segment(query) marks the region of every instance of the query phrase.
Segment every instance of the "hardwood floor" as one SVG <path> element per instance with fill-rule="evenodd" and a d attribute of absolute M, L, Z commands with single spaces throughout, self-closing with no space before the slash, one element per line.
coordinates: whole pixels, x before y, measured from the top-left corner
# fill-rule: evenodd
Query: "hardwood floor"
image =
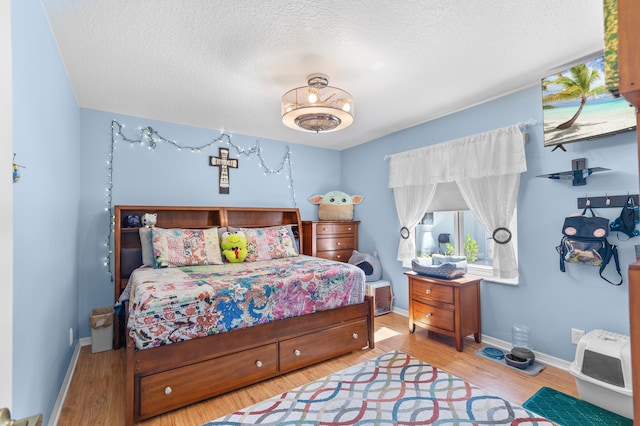
<path fill-rule="evenodd" d="M 375 317 L 376 339 L 376 349 L 359 351 L 251 386 L 139 423 L 143 426 L 198 425 L 277 394 L 390 351 L 399 350 L 431 364 L 505 399 L 517 404 L 522 404 L 542 386 L 547 386 L 577 397 L 577 390 L 574 378 L 568 372 L 548 366 L 538 375 L 532 377 L 475 355 L 474 351 L 483 345 L 475 343 L 472 337 L 464 338 L 464 352 L 456 352 L 454 339 L 430 333 L 418 327 L 414 335 L 408 332 L 408 318 L 394 313 Z M 74 375 L 57 425 L 123 425 L 124 413 L 124 388 L 125 354 L 124 349 L 96 353 L 92 355 L 90 346 L 84 346 L 81 351 Z"/>

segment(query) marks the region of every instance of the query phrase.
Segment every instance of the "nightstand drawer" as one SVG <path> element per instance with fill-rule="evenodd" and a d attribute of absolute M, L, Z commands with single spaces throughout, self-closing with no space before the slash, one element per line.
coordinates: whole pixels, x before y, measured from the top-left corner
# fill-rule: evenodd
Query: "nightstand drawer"
<path fill-rule="evenodd" d="M 430 300 L 436 301 L 448 304 L 454 304 L 454 288 L 444 285 L 440 285 L 432 283 L 415 281 L 413 287 L 413 292 L 412 297 L 414 298 Z"/>
<path fill-rule="evenodd" d="M 454 311 L 421 303 L 414 303 L 414 321 L 417 323 L 421 323 L 427 326 L 431 326 L 450 331 L 455 331 L 454 316 Z"/>

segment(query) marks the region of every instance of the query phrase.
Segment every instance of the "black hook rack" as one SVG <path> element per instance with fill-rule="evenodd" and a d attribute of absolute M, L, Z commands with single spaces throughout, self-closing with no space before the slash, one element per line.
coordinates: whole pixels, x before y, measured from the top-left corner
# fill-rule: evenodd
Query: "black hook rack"
<path fill-rule="evenodd" d="M 579 209 L 583 209 L 587 207 L 598 208 L 620 208 L 625 206 L 628 197 L 633 197 L 636 206 L 639 205 L 639 198 L 638 194 L 628 194 L 626 195 L 607 196 L 591 197 L 585 197 L 577 199 L 577 204 Z"/>

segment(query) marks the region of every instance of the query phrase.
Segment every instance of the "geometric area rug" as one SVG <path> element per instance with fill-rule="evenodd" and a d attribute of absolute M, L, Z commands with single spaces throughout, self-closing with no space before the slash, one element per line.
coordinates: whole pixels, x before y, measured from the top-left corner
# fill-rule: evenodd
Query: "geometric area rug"
<path fill-rule="evenodd" d="M 493 395 L 446 372 L 399 351 L 393 351 L 304 385 L 207 423 L 202 426 L 279 425 L 481 425 L 554 425 L 556 424 L 504 399 Z"/>

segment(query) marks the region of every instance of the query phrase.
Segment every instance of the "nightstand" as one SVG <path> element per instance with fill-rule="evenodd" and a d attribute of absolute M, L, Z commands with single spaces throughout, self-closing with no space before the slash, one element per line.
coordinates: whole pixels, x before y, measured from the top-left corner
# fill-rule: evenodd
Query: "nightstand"
<path fill-rule="evenodd" d="M 352 255 L 354 250 L 358 249 L 358 227 L 359 221 L 302 221 L 303 233 L 303 254 L 338 261 L 347 262 Z"/>
<path fill-rule="evenodd" d="M 448 280 L 420 275 L 414 272 L 405 272 L 408 278 L 409 290 L 409 330 L 413 334 L 416 325 L 437 333 L 455 337 L 456 350 L 463 351 L 463 338 L 473 333 L 476 342 L 481 343 L 480 310 L 480 287 L 481 277 L 466 275 L 460 279 Z"/>

